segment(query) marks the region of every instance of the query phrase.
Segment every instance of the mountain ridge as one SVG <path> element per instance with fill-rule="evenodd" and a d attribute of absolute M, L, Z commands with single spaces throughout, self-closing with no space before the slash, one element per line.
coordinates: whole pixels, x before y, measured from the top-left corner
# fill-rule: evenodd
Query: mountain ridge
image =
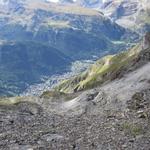
<path fill-rule="evenodd" d="M 135 31 L 141 33 L 139 34 L 144 34 L 145 32 L 149 30 L 150 23 L 149 21 L 150 16 L 149 9 L 150 9 L 148 4 L 150 1 L 148 0 L 108 0 L 104 1 L 98 0 L 93 1 L 87 0 L 79 0 L 75 1 L 67 2 L 64 4 L 72 3 L 76 5 L 79 5 L 86 8 L 91 8 L 93 9 L 102 11 L 105 15 L 114 21 L 118 24 L 126 28 L 128 28 Z M 58 2 L 61 3 L 61 1 Z"/>

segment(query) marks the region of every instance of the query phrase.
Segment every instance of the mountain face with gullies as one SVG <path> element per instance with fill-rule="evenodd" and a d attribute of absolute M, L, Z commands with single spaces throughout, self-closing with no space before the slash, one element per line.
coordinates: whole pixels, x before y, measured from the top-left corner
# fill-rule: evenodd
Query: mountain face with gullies
<path fill-rule="evenodd" d="M 92 8 L 97 10 L 101 10 L 106 16 L 110 18 L 118 24 L 126 28 L 128 28 L 132 30 L 137 31 L 141 33 L 145 33 L 146 31 L 150 30 L 150 7 L 149 5 L 150 1 L 148 0 L 104 0 L 106 1 L 98 0 L 91 1 L 89 0 L 79 0 L 72 2 L 78 5 L 80 5 L 84 7 Z"/>
<path fill-rule="evenodd" d="M 133 30 L 137 30 L 137 31 L 142 33 L 147 31 L 150 30 L 150 7 L 149 5 L 150 1 L 148 0 L 118 0 L 116 1 L 109 1 L 105 3 L 104 4 L 102 8 L 105 15 L 110 17 L 111 18 L 117 23 L 122 26 L 127 27 Z"/>
<path fill-rule="evenodd" d="M 150 136 L 150 87 L 150 33 L 147 33 L 143 40 L 133 47 L 128 50 L 115 55 L 105 56 L 99 60 L 87 70 L 86 77 L 84 73 L 76 78 L 70 79 L 65 84 L 61 85 L 61 90 L 49 91 L 44 92 L 40 97 L 30 96 L 22 97 L 0 98 L 0 124 L 1 125 L 0 132 L 0 149 L 15 149 L 19 150 L 28 149 L 59 149 L 63 150 L 68 149 L 91 149 L 95 150 L 116 149 L 120 148 L 121 149 L 133 150 L 142 149 L 147 150 L 150 146 L 149 138 Z M 63 91 L 65 89 L 68 82 L 70 82 L 70 89 L 74 87 L 79 87 L 71 92 Z M 90 80 L 92 78 L 95 80 Z"/>
<path fill-rule="evenodd" d="M 0 87 L 0 95 L 8 95 L 19 94 L 25 90 L 29 85 L 40 82 L 41 77 L 65 72 L 73 61 L 85 59 L 92 59 L 95 55 L 100 57 L 109 53 L 115 53 L 119 51 L 129 43 L 138 39 L 138 35 L 116 24 L 106 17 L 99 11 L 71 4 L 63 4 L 54 3 L 43 0 L 36 0 L 32 1 L 26 0 L 1 0 L 0 3 L 0 24 Z M 126 37 L 132 37 L 129 39 Z M 123 42 L 124 39 L 127 42 Z"/>

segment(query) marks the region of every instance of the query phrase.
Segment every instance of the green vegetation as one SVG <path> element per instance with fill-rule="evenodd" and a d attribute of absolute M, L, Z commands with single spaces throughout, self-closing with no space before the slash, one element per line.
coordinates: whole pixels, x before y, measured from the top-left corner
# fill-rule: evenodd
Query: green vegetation
<path fill-rule="evenodd" d="M 43 94 L 39 97 L 43 98 L 46 98 L 47 99 L 51 97 L 60 98 L 61 96 L 65 96 L 65 93 L 54 91 L 45 91 L 47 92 L 43 92 Z"/>
<path fill-rule="evenodd" d="M 62 98 L 67 101 L 72 99 L 76 97 L 76 94 L 67 94 L 62 92 L 56 91 L 47 91 L 43 92 L 43 93 L 40 97 L 40 98 L 49 99 L 53 98 L 54 99 L 61 99 Z"/>
<path fill-rule="evenodd" d="M 23 102 L 29 102 L 30 104 L 34 104 L 36 102 L 37 98 L 38 97 L 32 96 L 23 96 L 25 97 L 19 96 L 14 96 L 12 97 L 0 97 L 0 106 L 6 106 L 13 105 L 17 105 Z"/>
<path fill-rule="evenodd" d="M 116 78 L 122 70 L 128 68 L 129 65 L 132 64 L 132 60 L 133 61 L 137 58 L 140 51 L 140 45 L 138 45 L 127 51 L 122 52 L 119 54 L 115 55 L 111 55 L 104 57 L 103 58 L 99 60 L 86 71 L 79 75 L 71 79 L 63 81 L 56 89 L 57 90 L 61 92 L 68 93 L 72 93 L 78 91 L 89 89 L 97 86 Z"/>
<path fill-rule="evenodd" d="M 70 64 L 70 58 L 66 56 L 62 53 L 60 52 L 56 49 L 48 45 L 35 42 L 31 41 L 25 41 L 23 42 L 9 42 L 4 44 L 0 46 L 1 59 L 0 68 L 0 96 L 13 96 L 20 93 L 26 89 L 27 85 L 28 84 L 32 84 L 40 81 L 41 76 L 48 75 L 50 75 L 59 72 L 57 71 L 63 72 L 68 64 L 69 66 Z"/>
<path fill-rule="evenodd" d="M 136 136 L 141 135 L 139 134 L 143 134 L 144 131 L 143 130 L 142 126 L 141 126 L 137 124 L 126 122 L 122 124 L 122 128 L 125 133 L 130 134 L 135 137 Z"/>
<path fill-rule="evenodd" d="M 20 97 L 12 97 L 10 98 L 0 98 L 0 106 L 3 105 L 13 105 L 18 103 L 22 101 L 22 98 Z"/>

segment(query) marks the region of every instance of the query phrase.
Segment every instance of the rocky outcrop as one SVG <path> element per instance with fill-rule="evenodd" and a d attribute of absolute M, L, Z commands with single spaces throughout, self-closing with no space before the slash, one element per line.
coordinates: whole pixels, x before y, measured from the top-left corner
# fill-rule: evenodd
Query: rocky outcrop
<path fill-rule="evenodd" d="M 148 0 L 119 0 L 115 1 L 111 0 L 105 3 L 104 4 L 102 8 L 104 13 L 105 14 L 110 17 L 120 25 L 131 29 L 132 30 L 136 30 L 136 31 L 144 33 L 149 30 L 150 23 L 149 20 L 150 16 L 149 12 L 150 8 L 149 5 L 147 5 L 150 1 Z"/>
<path fill-rule="evenodd" d="M 146 49 L 150 47 L 150 32 L 148 32 L 145 36 L 143 40 L 143 49 Z"/>

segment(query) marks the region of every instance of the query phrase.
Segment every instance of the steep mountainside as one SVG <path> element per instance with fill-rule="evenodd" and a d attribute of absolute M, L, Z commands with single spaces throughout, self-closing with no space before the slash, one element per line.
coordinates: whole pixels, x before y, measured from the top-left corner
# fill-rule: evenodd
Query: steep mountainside
<path fill-rule="evenodd" d="M 67 65 L 69 65 L 71 61 L 71 59 L 66 56 L 62 53 L 56 49 L 47 45 L 38 42 L 7 42 L 0 45 L 0 96 L 6 95 L 10 95 L 15 93 L 20 94 L 18 93 L 23 92 L 28 85 L 37 82 L 39 82 L 41 77 L 45 75 L 50 75 L 61 71 L 65 71 Z"/>
<path fill-rule="evenodd" d="M 50 75 L 57 73 L 62 73 L 64 69 L 68 67 L 68 59 L 72 62 L 76 60 L 87 59 L 93 59 L 93 57 L 106 55 L 108 53 L 115 53 L 120 50 L 124 47 L 128 46 L 131 40 L 134 44 L 134 40 L 138 38 L 138 35 L 131 32 L 116 24 L 106 17 L 99 11 L 94 10 L 82 7 L 78 5 L 70 4 L 65 5 L 48 2 L 44 0 L 36 0 L 32 1 L 26 0 L 11 0 L 7 1 L 0 1 L 0 38 L 1 48 L 0 52 L 2 52 L 1 58 L 0 69 L 1 84 L 0 85 L 0 96 L 10 92 L 18 94 L 21 91 L 28 85 L 32 83 L 39 81 L 41 76 Z M 35 60 L 32 62 L 37 67 L 35 67 L 29 62 L 28 64 L 28 57 Z M 10 57 L 5 57 L 3 48 L 7 48 L 7 55 Z M 132 37 L 127 41 L 127 36 Z M 14 43 L 14 45 L 10 47 L 10 43 Z M 8 64 L 4 64 L 6 60 Z M 32 72 L 29 76 L 29 71 Z M 24 59 L 21 58 L 25 55 Z M 38 55 L 38 51 L 41 53 Z M 121 41 L 125 40 L 125 42 Z M 39 56 L 40 54 L 43 56 Z"/>
<path fill-rule="evenodd" d="M 142 150 L 140 149 L 148 150 L 150 146 L 150 75 L 150 34 L 146 34 L 143 42 L 133 49 L 112 57 L 117 58 L 123 58 L 116 61 L 117 66 L 121 61 L 120 73 L 123 73 L 123 76 L 119 74 L 115 79 L 111 78 L 111 74 L 107 74 L 111 80 L 108 83 L 89 90 L 72 94 L 67 94 L 55 91 L 47 92 L 40 97 L 23 97 L 1 98 L 0 101 L 0 149 L 13 149 L 17 150 L 32 149 L 40 150 L 41 149 L 52 149 L 56 150 L 59 149 L 63 150 L 68 149 L 85 149 L 100 150 L 113 149 Z M 117 72 L 116 67 L 112 67 L 112 72 Z M 100 63 L 99 68 L 103 68 Z M 127 57 L 130 61 L 126 62 Z M 124 65 L 121 64 L 125 61 Z M 113 65 L 114 61 L 112 61 Z"/>
<path fill-rule="evenodd" d="M 134 47 L 128 51 L 122 52 L 119 54 L 115 55 L 111 55 L 104 57 L 103 58 L 99 60 L 86 71 L 79 75 L 71 79 L 63 81 L 56 89 L 62 92 L 68 93 L 69 92 L 70 93 L 95 87 L 119 77 L 121 77 L 123 74 L 129 70 L 133 69 L 132 68 L 132 66 L 134 70 L 136 66 L 140 67 L 142 65 L 137 61 L 141 60 L 141 59 L 143 52 L 144 51 L 145 51 L 144 53 L 147 53 L 147 49 L 144 49 L 146 50 L 141 51 L 142 47 L 142 44 L 138 44 L 138 45 Z M 145 48 L 149 47 L 149 43 L 147 47 L 147 44 L 149 41 L 143 44 Z M 146 39 L 148 36 L 148 41 L 149 39 L 149 34 L 147 34 Z"/>

